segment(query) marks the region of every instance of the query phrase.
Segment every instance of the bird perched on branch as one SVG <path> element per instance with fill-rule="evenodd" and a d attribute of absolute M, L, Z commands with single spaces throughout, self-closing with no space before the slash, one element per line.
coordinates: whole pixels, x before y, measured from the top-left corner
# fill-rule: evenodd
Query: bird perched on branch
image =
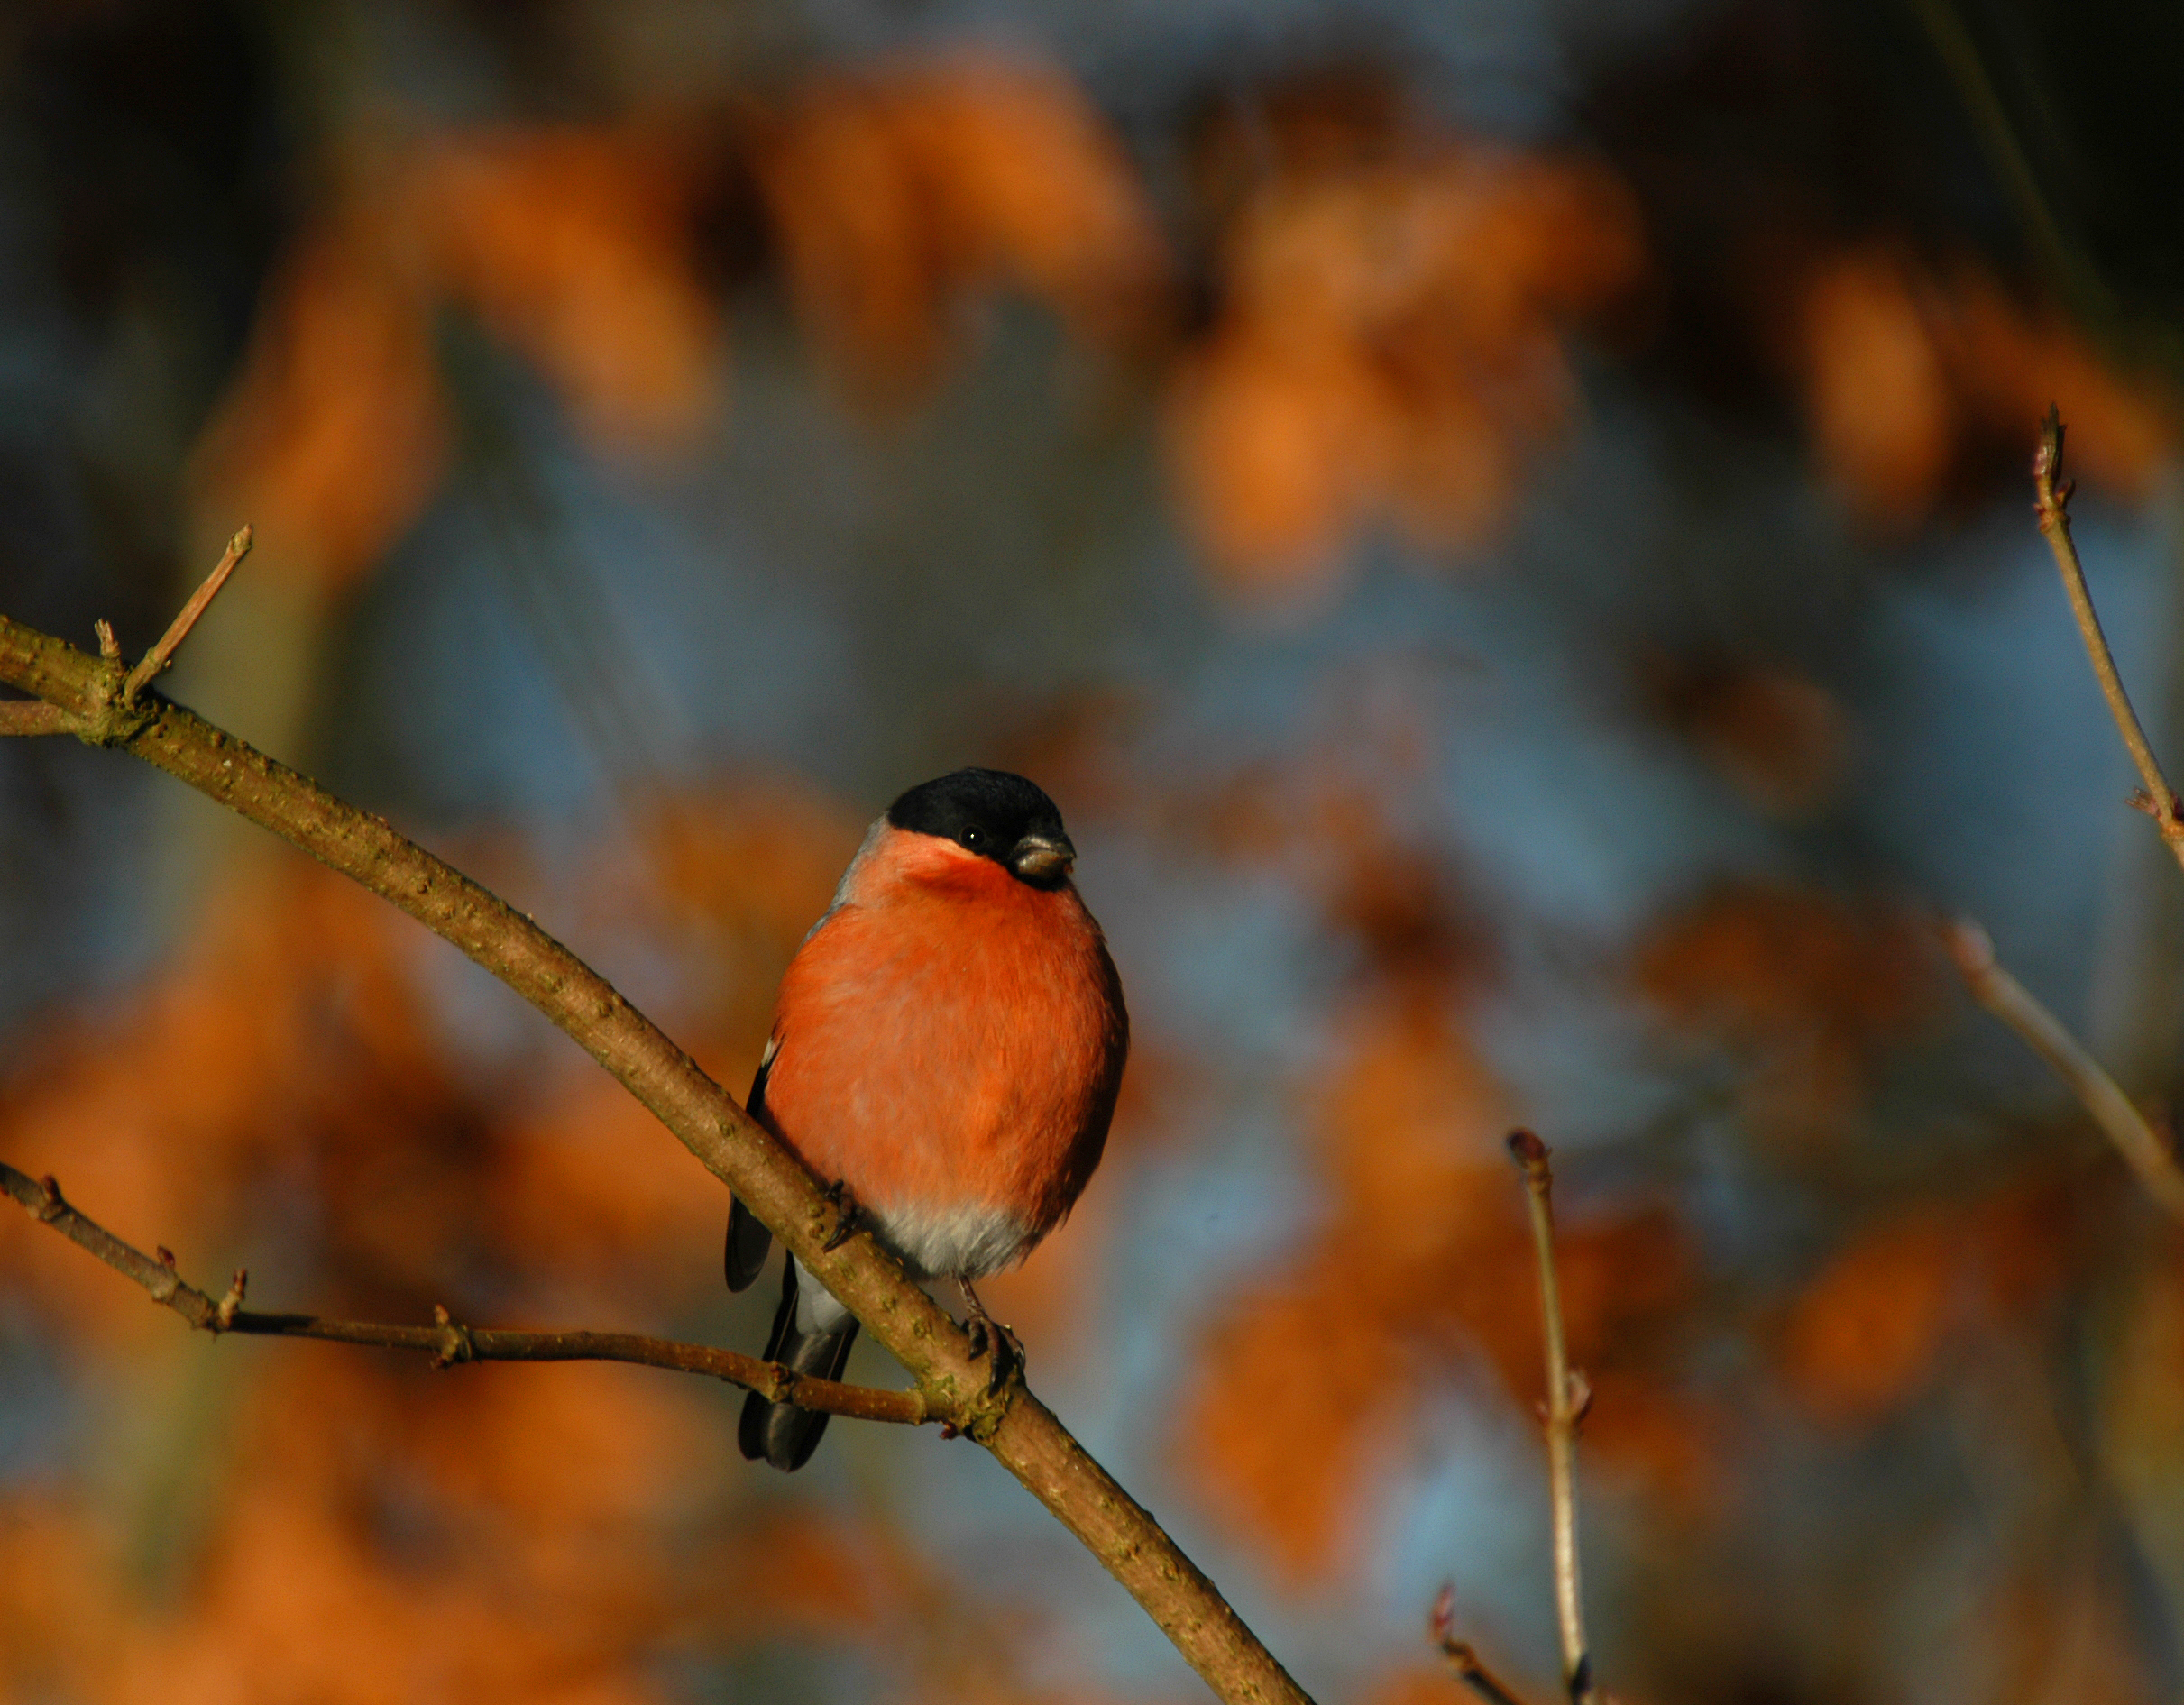
<path fill-rule="evenodd" d="M 783 978 L 768 1041 L 746 1105 L 842 1200 L 847 1223 L 871 1231 L 918 1277 L 958 1279 L 971 1316 L 973 1354 L 989 1355 L 996 1385 L 1016 1346 L 978 1302 L 972 1281 L 1017 1262 L 1067 1215 L 1100 1159 L 1124 1069 L 1129 1035 L 1123 991 L 1101 932 L 1069 879 L 1076 853 L 1052 801 L 1031 781 L 1007 772 L 965 768 L 906 791 L 872 824 L 825 914 L 807 936 Z M 858 1323 L 792 1257 L 766 1355 L 804 1375 L 840 1379 Z M 809 1460 L 829 1416 L 750 1394 L 738 1435 L 744 1456 L 791 1471 Z M 739 1201 L 732 1207 L 724 1262 L 730 1288 L 741 1291 L 757 1277 L 772 1237 Z"/>

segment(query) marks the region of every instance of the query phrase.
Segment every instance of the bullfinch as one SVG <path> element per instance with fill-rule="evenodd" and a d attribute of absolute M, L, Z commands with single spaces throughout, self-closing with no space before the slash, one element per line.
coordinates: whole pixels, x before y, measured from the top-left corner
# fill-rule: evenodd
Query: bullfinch
<path fill-rule="evenodd" d="M 1014 1342 L 986 1316 L 971 1282 L 1017 1262 L 1068 1215 L 1101 1157 L 1124 1066 L 1129 1033 L 1123 991 L 1101 931 L 1069 879 L 1076 852 L 1051 799 L 1026 778 L 971 767 L 908 789 L 871 825 L 831 901 L 786 969 L 747 1108 L 836 1191 L 854 1222 L 895 1251 L 913 1276 L 959 1280 L 971 1315 L 974 1354 L 991 1354 L 996 1380 Z M 848 1311 L 791 1257 L 766 1355 L 804 1375 L 840 1379 L 858 1326 Z M 792 1471 L 809 1460 L 829 1416 L 750 1394 L 738 1433 L 743 1455 Z M 732 1206 L 724 1262 L 730 1288 L 741 1291 L 759 1275 L 772 1236 L 739 1201 Z"/>

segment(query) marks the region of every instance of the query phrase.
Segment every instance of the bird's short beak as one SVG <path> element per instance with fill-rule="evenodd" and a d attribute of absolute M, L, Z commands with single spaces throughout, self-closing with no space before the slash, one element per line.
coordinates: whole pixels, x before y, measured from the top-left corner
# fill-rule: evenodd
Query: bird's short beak
<path fill-rule="evenodd" d="M 1010 869 L 1020 878 L 1034 885 L 1055 885 L 1066 876 L 1075 859 L 1074 845 L 1064 836 L 1025 835 L 1015 846 L 1009 857 Z"/>

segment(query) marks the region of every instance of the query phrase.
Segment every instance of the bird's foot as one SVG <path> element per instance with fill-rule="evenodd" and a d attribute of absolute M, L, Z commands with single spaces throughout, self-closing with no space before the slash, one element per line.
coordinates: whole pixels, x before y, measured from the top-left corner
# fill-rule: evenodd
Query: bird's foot
<path fill-rule="evenodd" d="M 836 1208 L 836 1222 L 821 1247 L 821 1253 L 831 1252 L 844 1244 L 863 1227 L 864 1212 L 844 1179 L 838 1178 L 824 1192 L 825 1198 Z"/>
<path fill-rule="evenodd" d="M 968 1279 L 958 1279 L 968 1313 L 969 1354 L 975 1359 L 990 1356 L 988 1396 L 997 1395 L 1012 1380 L 1022 1376 L 1025 1363 L 1022 1343 L 1009 1327 L 993 1319 Z"/>

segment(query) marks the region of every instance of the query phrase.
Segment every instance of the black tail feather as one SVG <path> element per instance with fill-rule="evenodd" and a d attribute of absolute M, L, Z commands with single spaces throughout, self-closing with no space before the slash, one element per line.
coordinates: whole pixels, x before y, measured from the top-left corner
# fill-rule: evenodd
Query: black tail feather
<path fill-rule="evenodd" d="M 755 1281 L 762 1270 L 773 1240 L 769 1230 L 737 1198 L 731 1198 L 731 1213 L 727 1233 L 724 1257 L 725 1279 L 730 1292 L 740 1292 Z"/>
<path fill-rule="evenodd" d="M 803 1409 L 793 1404 L 770 1402 L 756 1391 L 747 1397 L 739 1425 L 739 1445 L 746 1460 L 763 1459 L 785 1472 L 802 1468 L 816 1448 L 830 1419 L 828 1414 Z M 785 1260 L 783 1294 L 766 1352 L 766 1360 L 783 1362 L 797 1374 L 839 1380 L 858 1330 L 856 1319 L 846 1315 L 838 1325 L 820 1333 L 805 1334 L 797 1327 L 798 1277 L 794 1259 Z"/>

